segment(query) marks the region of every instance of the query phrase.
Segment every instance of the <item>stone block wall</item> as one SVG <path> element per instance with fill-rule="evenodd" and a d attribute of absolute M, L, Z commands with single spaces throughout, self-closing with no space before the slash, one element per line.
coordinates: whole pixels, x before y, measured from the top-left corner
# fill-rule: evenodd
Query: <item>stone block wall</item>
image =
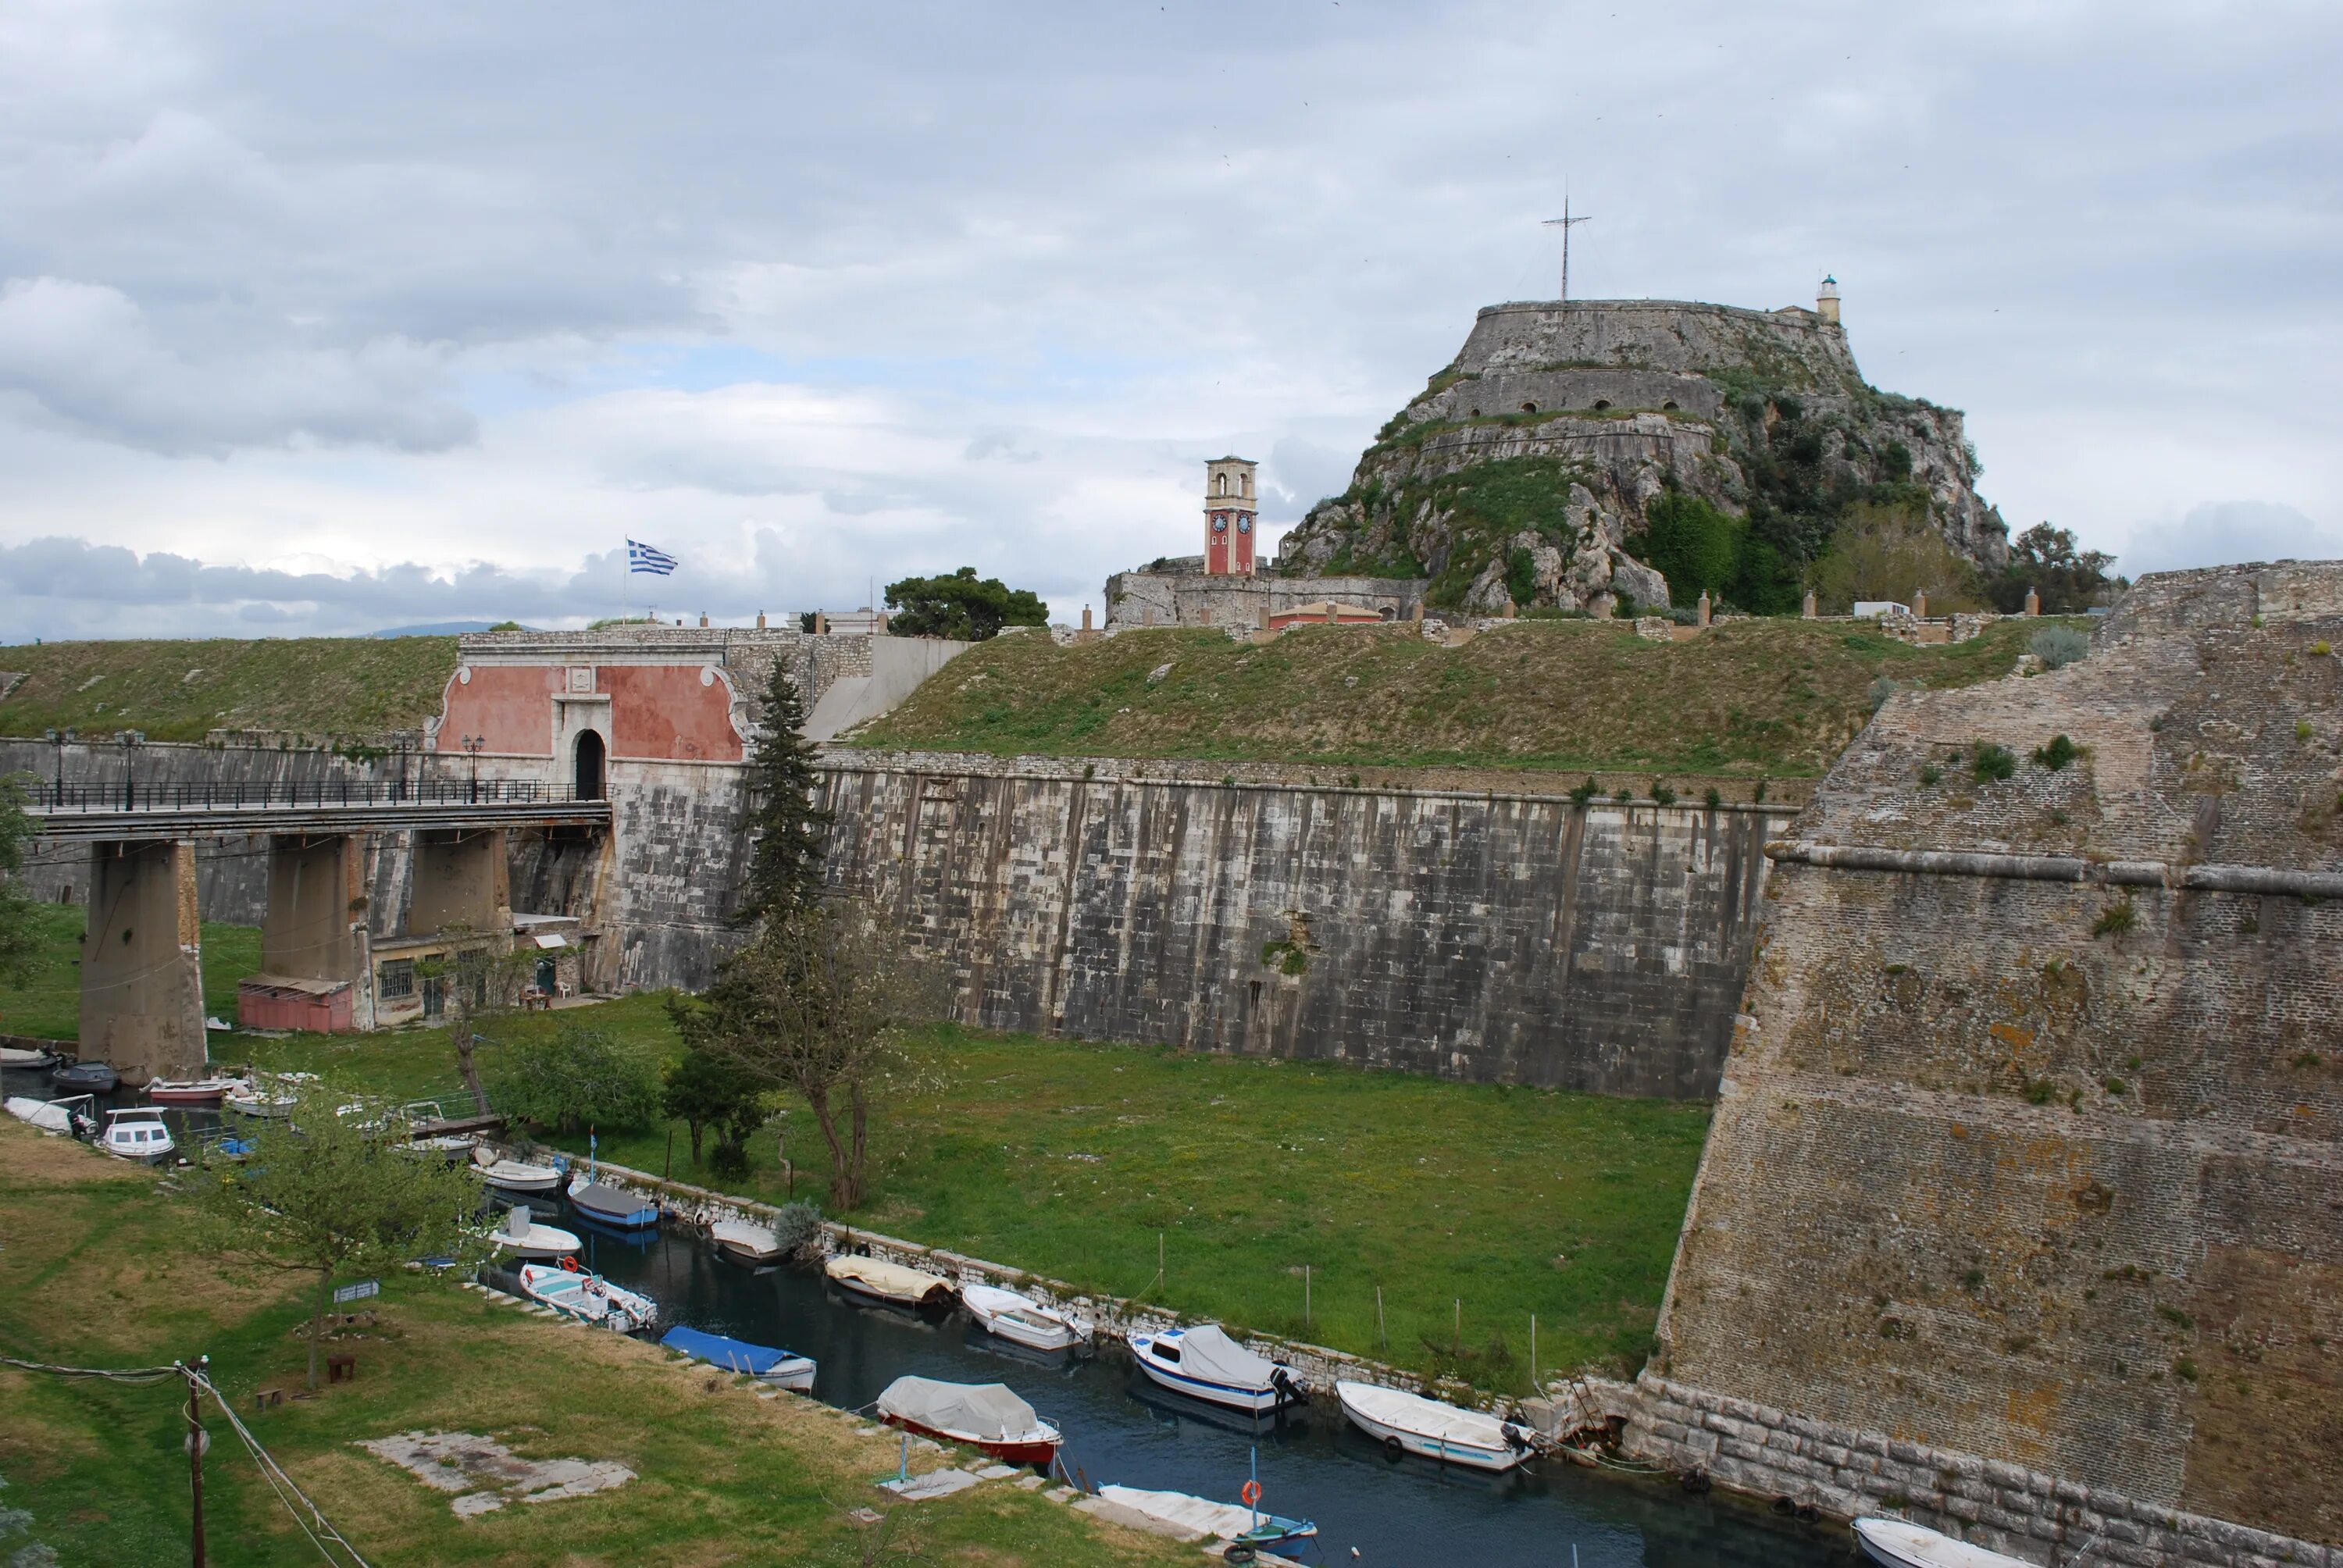
<path fill-rule="evenodd" d="M 1129 571 L 1110 576 L 1106 587 L 1105 629 L 1123 630 L 1155 626 L 1204 626 L 1249 631 L 1263 628 L 1265 618 L 1296 606 L 1330 599 L 1376 610 L 1391 620 L 1407 620 L 1413 616 L 1429 584 L 1423 579 L 1341 577 L 1209 576 L 1198 569 L 1188 571 Z"/>
<path fill-rule="evenodd" d="M 2161 1530 L 2151 1561 L 2263 1562 L 2343 1543 L 2343 903 L 2327 896 L 2343 851 L 2343 565 L 2150 577 L 2098 631 L 2092 658 L 2061 671 L 1950 692 L 1898 694 L 1841 759 L 1785 846 L 1661 1320 L 1654 1378 L 1771 1414 L 1759 1424 L 1805 1438 L 1800 1421 L 1912 1448 L 2045 1476 L 2122 1529 Z M 1983 1541 L 2030 1540 L 2046 1510 L 2025 1512 L 2024 1533 L 1949 1483 L 1923 1496 L 1888 1471 L 1918 1518 Z M 1651 1452 L 1680 1462 L 1688 1450 L 1655 1419 L 1641 1429 Z M 1980 744 L 2010 753 L 2012 778 L 1977 772 Z M 2059 735 L 2078 749 L 2063 767 L 2045 760 Z M 1886 1481 L 1858 1492 L 1885 1507 Z"/>
<path fill-rule="evenodd" d="M 1695 1098 L 1713 1092 L 1755 933 L 1766 837 L 1787 819 L 1775 809 L 1574 805 L 1565 797 L 1203 780 L 1156 765 L 841 752 L 827 759 L 833 879 L 878 897 L 951 978 L 960 1018 L 980 1026 L 1279 1056 L 1624 1094 Z"/>

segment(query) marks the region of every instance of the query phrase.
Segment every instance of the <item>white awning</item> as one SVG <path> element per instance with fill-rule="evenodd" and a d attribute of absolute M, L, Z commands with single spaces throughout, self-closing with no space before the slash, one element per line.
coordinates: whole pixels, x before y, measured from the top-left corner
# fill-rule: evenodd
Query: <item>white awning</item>
<path fill-rule="evenodd" d="M 537 946 L 541 949 L 558 949 L 567 946 L 565 939 L 561 934 L 538 934 L 532 939 Z"/>

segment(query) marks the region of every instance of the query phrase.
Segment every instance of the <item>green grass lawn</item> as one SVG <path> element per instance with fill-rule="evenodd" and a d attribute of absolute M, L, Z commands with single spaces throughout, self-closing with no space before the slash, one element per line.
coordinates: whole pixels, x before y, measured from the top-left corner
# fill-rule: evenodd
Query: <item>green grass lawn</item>
<path fill-rule="evenodd" d="M 265 1382 L 300 1383 L 307 1287 L 287 1276 L 235 1269 L 192 1248 L 186 1205 L 159 1189 L 155 1173 L 5 1121 L 0 1135 L 0 1352 L 27 1361 L 77 1366 L 148 1367 L 204 1353 L 254 1432 L 326 1514 L 374 1564 L 664 1565 L 910 1562 L 1165 1564 L 1196 1561 L 1192 1549 L 1111 1530 L 1005 1484 L 895 1509 L 870 1481 L 895 1469 L 897 1444 L 807 1399 L 760 1400 L 731 1380 L 673 1364 L 653 1345 L 525 1316 L 436 1280 L 384 1278 L 377 1323 L 338 1345 L 359 1358 L 357 1380 L 263 1412 L 250 1397 Z M 185 1384 L 175 1380 L 142 1386 L 59 1379 L 0 1366 L 0 1503 L 30 1518 L 0 1540 L 0 1555 L 39 1541 L 67 1563 L 158 1564 L 187 1561 L 190 1509 L 183 1450 Z M 445 1496 L 354 1443 L 417 1429 L 491 1434 L 525 1457 L 617 1460 L 638 1476 L 614 1492 L 458 1518 Z M 256 1568 L 317 1563 L 317 1555 L 213 1409 L 205 1502 L 211 1561 Z M 855 1523 L 849 1510 L 887 1507 L 888 1555 L 868 1555 L 880 1527 Z"/>
<path fill-rule="evenodd" d="M 983 1033 L 943 1026 L 924 1040 L 948 1086 L 885 1106 L 875 1121 L 872 1192 L 860 1210 L 834 1218 L 1107 1292 L 1515 1391 L 1527 1391 L 1530 1318 L 1537 1316 L 1541 1371 L 1591 1365 L 1628 1373 L 1644 1359 L 1709 1117 L 1708 1106 L 1443 1081 L 1340 1067 Z M 245 1051 L 264 1066 L 317 1070 L 401 1098 L 456 1096 L 454 1058 L 441 1030 L 216 1043 L 216 1054 Z M 601 1152 L 615 1162 L 776 1201 L 789 1196 L 774 1137 L 759 1139 L 749 1176 L 728 1182 L 693 1166 L 681 1126 L 602 1135 Z M 496 1032 L 513 1040 L 567 1026 L 593 1027 L 663 1059 L 679 1048 L 656 996 L 640 996 L 588 1009 L 500 1020 Z M 824 1198 L 828 1159 L 809 1111 L 799 1105 L 784 1120 L 797 1196 Z M 549 1141 L 582 1152 L 581 1137 Z M 1167 1278 L 1156 1281 L 1159 1236 Z"/>
<path fill-rule="evenodd" d="M 123 729 L 138 729 L 156 741 L 200 741 L 214 729 L 287 732 L 323 745 L 334 737 L 364 737 L 418 727 L 438 710 L 442 692 L 456 666 L 456 637 L 120 640 L 56 642 L 0 648 L 0 668 L 28 677 L 0 702 L 0 736 L 39 737 L 46 729 L 74 727 L 94 740 Z"/>
<path fill-rule="evenodd" d="M 34 912 L 43 949 L 32 973 L 18 986 L 0 985 L 0 1032 L 65 1040 L 78 1040 L 79 950 L 86 913 L 80 906 L 39 905 Z M 260 970 L 260 932 L 256 927 L 205 922 L 202 928 L 204 991 L 206 1014 L 234 1022 L 238 981 Z"/>

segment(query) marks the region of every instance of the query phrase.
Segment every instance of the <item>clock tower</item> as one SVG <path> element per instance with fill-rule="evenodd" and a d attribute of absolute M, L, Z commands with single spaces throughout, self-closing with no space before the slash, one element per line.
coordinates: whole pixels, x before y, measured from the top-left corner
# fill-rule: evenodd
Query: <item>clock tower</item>
<path fill-rule="evenodd" d="M 1255 569 L 1256 492 L 1254 461 L 1232 457 L 1208 461 L 1204 506 L 1206 527 L 1205 572 L 1209 575 L 1252 575 Z"/>

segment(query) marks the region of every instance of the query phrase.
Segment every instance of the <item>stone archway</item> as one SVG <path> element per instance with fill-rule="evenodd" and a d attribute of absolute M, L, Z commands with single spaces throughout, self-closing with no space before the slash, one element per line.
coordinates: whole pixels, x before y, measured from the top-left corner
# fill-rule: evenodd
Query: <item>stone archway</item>
<path fill-rule="evenodd" d="M 600 799 L 606 796 L 606 746 L 598 731 L 589 729 L 580 732 L 576 742 L 574 770 L 576 798 L 582 799 Z"/>

